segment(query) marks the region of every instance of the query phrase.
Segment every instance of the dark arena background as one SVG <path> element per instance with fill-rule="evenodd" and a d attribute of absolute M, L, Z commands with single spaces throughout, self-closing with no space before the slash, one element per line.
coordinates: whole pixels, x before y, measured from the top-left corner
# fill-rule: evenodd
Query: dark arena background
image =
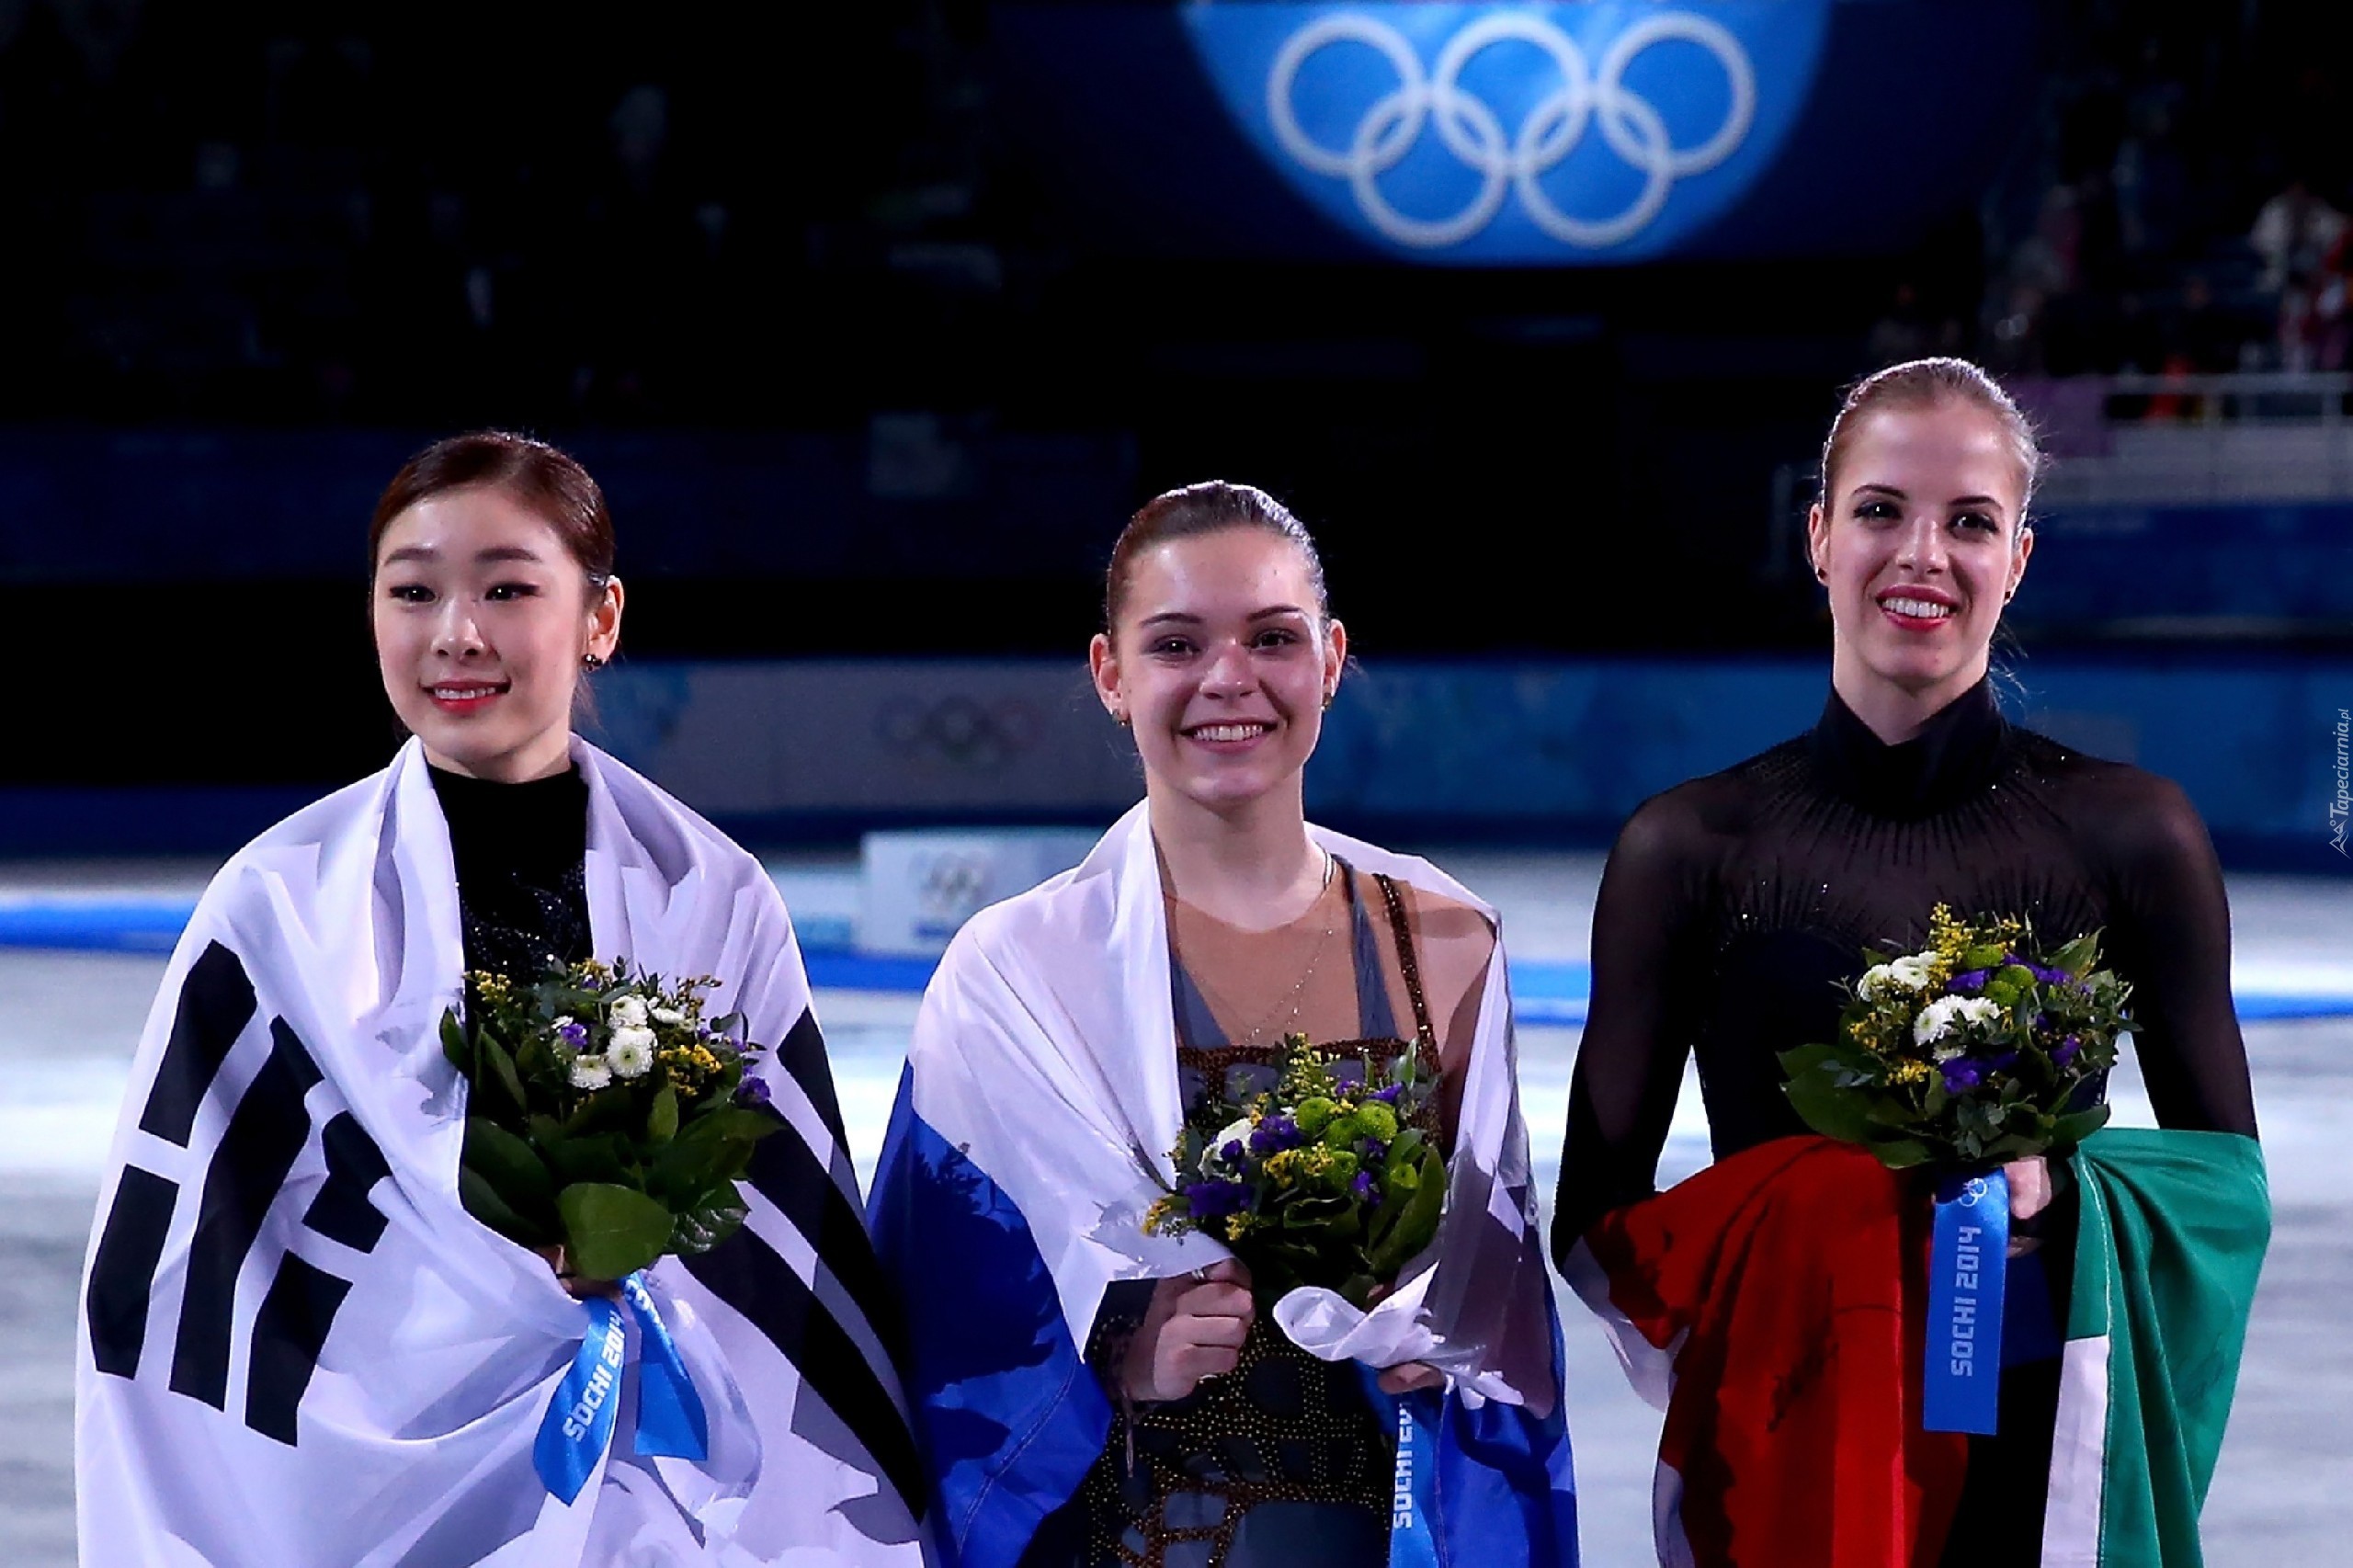
<path fill-rule="evenodd" d="M 597 680 L 589 735 L 764 853 L 801 925 L 855 1137 L 871 1161 L 929 955 L 970 910 L 1061 867 L 1141 790 L 1134 759 L 1084 684 L 1110 540 L 1144 498 L 1206 476 L 1264 485 L 1316 530 L 1358 659 L 1307 778 L 1315 819 L 1429 853 L 1504 907 L 1514 958 L 1527 1108 L 1549 1195 L 1583 1010 L 1592 892 L 1611 835 L 1642 799 L 1805 729 L 1825 694 L 1829 620 L 1801 549 L 1823 433 L 1845 384 L 1882 363 L 1946 351 L 1984 362 L 2038 419 L 2054 463 L 2035 504 L 2038 547 L 1995 657 L 2009 713 L 2074 745 L 2176 778 L 2205 815 L 2230 877 L 2239 992 L 2279 1220 L 2205 1534 L 2216 1565 L 2344 1561 L 2353 1359 L 2335 1322 L 2353 1281 L 2343 1149 L 2353 1131 L 2353 862 L 2347 862 L 2347 710 L 2353 707 L 2353 13 L 2342 7 L 1975 0 L 1592 0 L 1575 5 L 895 1 L 785 8 L 0 0 L 0 625 L 20 696 L 0 761 L 0 1562 L 71 1563 L 74 1290 L 124 1072 L 170 944 L 211 869 L 285 812 L 382 766 L 400 740 L 368 643 L 365 528 L 375 494 L 408 453 L 461 427 L 524 428 L 580 456 L 611 497 L 629 594 L 623 656 Z M 1655 1417 L 1628 1392 L 1593 1321 L 1563 1296 L 1587 1562 L 1645 1562 Z M 1662 1178 L 1709 1157 L 1688 1085 Z M 1557 96 L 1573 55 L 1590 94 L 1580 131 Z M 1475 28 L 1491 40 L 1439 73 L 1441 46 Z M 2119 1119 L 2149 1119 L 2127 1071 Z"/>

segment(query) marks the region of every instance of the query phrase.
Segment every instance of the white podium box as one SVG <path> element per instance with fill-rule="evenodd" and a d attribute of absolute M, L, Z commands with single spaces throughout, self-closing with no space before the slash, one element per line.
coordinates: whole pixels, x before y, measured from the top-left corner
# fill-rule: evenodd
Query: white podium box
<path fill-rule="evenodd" d="M 869 952 L 916 956 L 938 955 L 965 921 L 982 908 L 1022 892 L 1079 863 L 1100 835 L 1094 830 L 1042 828 L 909 830 L 869 833 L 862 841 L 862 878 L 858 946 Z"/>

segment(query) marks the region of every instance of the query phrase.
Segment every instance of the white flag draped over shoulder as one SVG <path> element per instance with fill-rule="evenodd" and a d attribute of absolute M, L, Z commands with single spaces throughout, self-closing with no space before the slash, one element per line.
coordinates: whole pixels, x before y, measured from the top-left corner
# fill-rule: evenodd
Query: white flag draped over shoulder
<path fill-rule="evenodd" d="M 959 1568 L 1014 1568 L 1042 1521 L 1069 1499 L 1106 1443 L 1109 1404 L 1081 1354 L 1109 1282 L 1172 1276 L 1229 1256 L 1205 1234 L 1148 1235 L 1141 1221 L 1174 1176 L 1166 1159 L 1182 1126 L 1165 915 L 1145 807 L 1119 822 L 1079 868 L 975 916 L 953 940 L 925 997 L 872 1199 L 876 1242 L 907 1306 L 909 1389 L 934 1474 L 939 1540 Z M 1518 1103 L 1506 966 L 1498 938 L 1466 1073 L 1438 1238 L 1369 1315 L 1326 1291 L 1292 1291 L 1276 1310 L 1286 1333 L 1325 1358 L 1434 1362 L 1450 1375 L 1438 1441 L 1435 1528 L 1444 1562 L 1574 1565 L 1575 1536 L 1568 1437 L 1559 1404 L 1560 1342 L 1548 1271 L 1535 1227 L 1527 1139 Z M 1314 840 L 1359 869 L 1495 913 L 1427 863 L 1313 828 Z"/>
<path fill-rule="evenodd" d="M 714 975 L 713 1010 L 744 1012 L 750 1040 L 775 1049 L 759 1069 L 788 1127 L 757 1144 L 745 1230 L 702 1258 L 663 1260 L 646 1278 L 710 1418 L 710 1458 L 699 1462 L 633 1456 L 634 1370 L 608 1455 L 570 1507 L 551 1497 L 533 1468 L 532 1439 L 589 1321 L 540 1259 L 473 1221 L 456 1194 L 465 1091 L 437 1035 L 463 980 L 460 916 L 447 826 L 415 742 L 387 769 L 292 816 L 236 855 L 210 884 L 172 960 L 135 1061 L 85 1271 L 77 1372 L 77 1494 L 83 1568 L 443 1568 L 457 1565 L 915 1563 L 920 1472 L 884 1340 L 896 1331 L 870 1245 L 797 944 L 780 896 L 756 860 L 641 777 L 575 741 L 589 801 L 585 878 L 596 954 L 668 975 Z"/>

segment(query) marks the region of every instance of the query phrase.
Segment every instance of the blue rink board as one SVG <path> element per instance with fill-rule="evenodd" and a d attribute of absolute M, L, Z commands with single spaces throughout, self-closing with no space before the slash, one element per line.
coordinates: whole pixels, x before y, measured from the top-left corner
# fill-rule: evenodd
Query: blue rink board
<path fill-rule="evenodd" d="M 22 895 L 0 898 L 0 948 L 161 954 L 170 952 L 192 913 L 195 901 L 183 895 L 118 896 Z M 804 934 L 803 955 L 811 983 L 815 988 L 888 994 L 920 994 L 936 967 L 933 960 L 861 951 L 848 945 L 839 926 L 813 926 Z M 1590 967 L 1581 960 L 1515 960 L 1510 971 L 1516 1014 L 1522 1024 L 1562 1026 L 1584 1023 L 1590 993 Z M 2240 991 L 2234 997 L 2238 1016 L 2246 1021 L 2353 1017 L 2353 988 L 2308 988 L 2290 991 Z"/>

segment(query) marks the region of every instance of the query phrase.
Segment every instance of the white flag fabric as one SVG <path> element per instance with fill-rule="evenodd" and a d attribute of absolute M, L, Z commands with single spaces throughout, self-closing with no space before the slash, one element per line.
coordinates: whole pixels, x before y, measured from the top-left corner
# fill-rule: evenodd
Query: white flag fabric
<path fill-rule="evenodd" d="M 1165 911 L 1146 807 L 1139 805 L 1114 826 L 1080 867 L 975 916 L 953 940 L 925 997 L 873 1200 L 876 1242 L 907 1303 L 909 1392 L 929 1449 L 943 1543 L 964 1568 L 1010 1568 L 1041 1520 L 1070 1497 L 1104 1443 L 1109 1407 L 1081 1355 L 1109 1282 L 1174 1276 L 1229 1256 L 1205 1234 L 1148 1235 L 1143 1214 L 1176 1178 L 1167 1158 L 1183 1125 Z M 1311 1353 L 1383 1364 L 1427 1359 L 1449 1375 L 1440 1439 L 1438 1535 L 1461 1562 L 1574 1563 L 1574 1525 L 1567 1435 L 1559 1412 L 1560 1348 L 1518 1098 L 1506 966 L 1499 935 L 1466 1074 L 1438 1239 L 1368 1315 L 1324 1290 L 1292 1291 L 1276 1308 L 1277 1322 Z M 1315 828 L 1313 839 L 1358 869 L 1495 913 L 1428 863 Z M 993 1282 L 983 1300 L 942 1289 L 966 1272 Z"/>
<path fill-rule="evenodd" d="M 77 1494 L 83 1568 L 441 1568 L 445 1565 L 917 1564 L 921 1478 L 886 1344 L 896 1329 L 869 1242 L 799 951 L 781 897 L 756 860 L 640 776 L 575 740 L 589 800 L 585 878 L 596 955 L 671 976 L 717 976 L 713 1012 L 742 1011 L 751 1040 L 775 1049 L 757 1069 L 786 1127 L 757 1145 L 745 1230 L 702 1258 L 663 1260 L 645 1278 L 710 1416 L 708 1460 L 642 1459 L 632 1451 L 637 1327 L 611 1449 L 571 1506 L 551 1496 L 533 1468 L 532 1440 L 589 1322 L 544 1262 L 468 1216 L 457 1194 L 466 1086 L 443 1056 L 438 1025 L 462 993 L 460 920 L 448 833 L 419 744 L 410 742 L 387 769 L 297 813 L 238 853 L 211 882 L 172 960 L 135 1060 L 85 1269 L 77 1372 Z"/>

